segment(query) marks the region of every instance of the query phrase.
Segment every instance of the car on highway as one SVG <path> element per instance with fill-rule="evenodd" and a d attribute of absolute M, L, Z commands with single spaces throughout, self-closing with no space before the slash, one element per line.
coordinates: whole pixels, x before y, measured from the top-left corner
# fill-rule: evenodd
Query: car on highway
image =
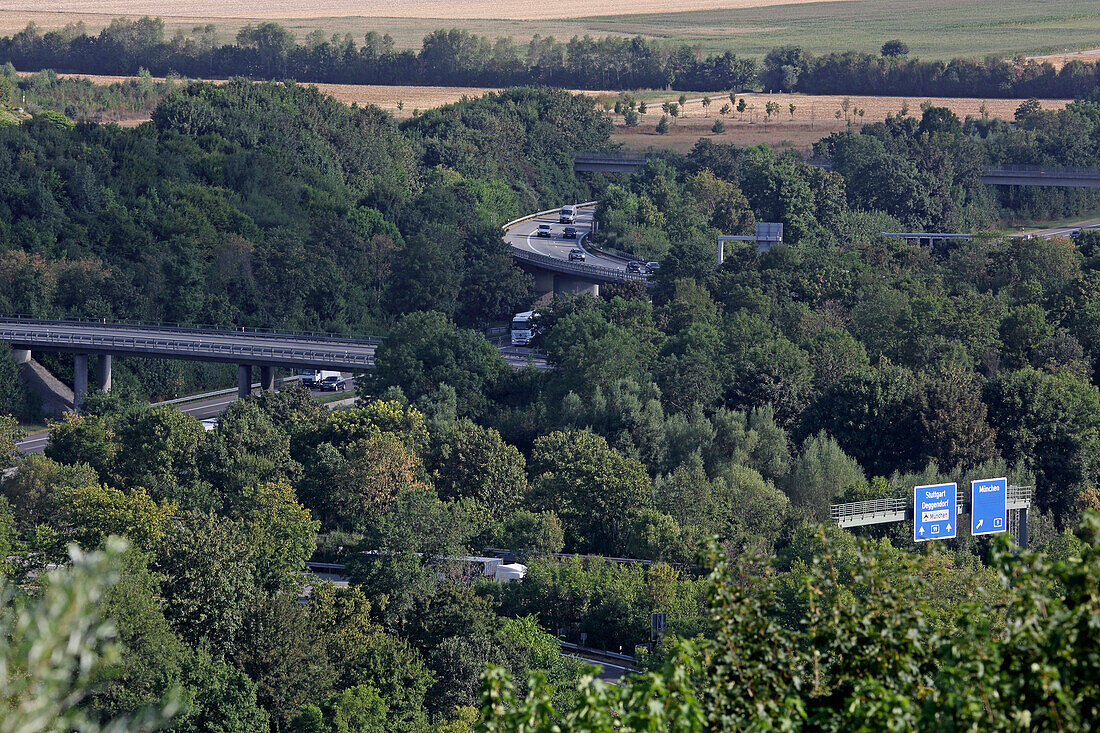
<path fill-rule="evenodd" d="M 576 220 L 576 207 L 573 205 L 566 205 L 561 208 L 559 216 L 559 222 L 566 224 L 574 224 Z"/>
<path fill-rule="evenodd" d="M 660 263 L 656 261 L 649 261 L 645 263 L 645 268 L 647 272 L 654 272 L 660 269 Z"/>
<path fill-rule="evenodd" d="M 552 229 L 550 224 L 540 223 L 537 227 L 535 234 L 540 237 L 552 237 Z"/>
<path fill-rule="evenodd" d="M 626 267 L 626 271 L 629 273 L 641 274 L 643 271 L 643 264 L 638 261 L 629 261 Z"/>
<path fill-rule="evenodd" d="M 341 375 L 337 375 L 333 376 L 329 376 L 322 380 L 319 388 L 323 391 L 330 391 L 334 392 L 339 391 L 343 391 L 347 389 L 347 380 Z"/>
<path fill-rule="evenodd" d="M 580 249 L 575 248 L 570 250 L 568 257 L 568 261 L 577 261 L 584 262 L 586 258 L 586 255 L 584 251 Z"/>
<path fill-rule="evenodd" d="M 566 226 L 563 231 L 562 237 L 566 239 L 577 239 L 577 231 L 575 227 L 571 226 Z"/>

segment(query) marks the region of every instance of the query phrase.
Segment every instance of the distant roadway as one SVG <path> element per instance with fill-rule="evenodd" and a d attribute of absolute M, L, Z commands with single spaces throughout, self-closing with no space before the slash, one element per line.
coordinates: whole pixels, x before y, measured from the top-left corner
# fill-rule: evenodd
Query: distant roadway
<path fill-rule="evenodd" d="M 1100 229 L 1100 219 L 1090 219 L 1090 220 L 1078 222 L 1062 226 L 1039 230 L 1022 233 L 1029 236 L 1047 238 L 1057 236 L 1068 237 L 1078 230 Z"/>

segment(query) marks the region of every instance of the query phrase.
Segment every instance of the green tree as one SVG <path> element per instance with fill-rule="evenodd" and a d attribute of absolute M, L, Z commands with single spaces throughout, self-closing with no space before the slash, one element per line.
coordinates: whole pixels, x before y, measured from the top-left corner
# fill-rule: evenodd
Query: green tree
<path fill-rule="evenodd" d="M 669 118 L 667 115 L 663 115 L 658 122 L 654 130 L 659 134 L 663 135 L 668 133 L 670 128 L 669 122 Z"/>
<path fill-rule="evenodd" d="M 104 670 L 87 705 L 102 720 L 139 713 L 142 709 L 155 705 L 180 684 L 182 663 L 185 652 L 180 640 L 170 630 L 159 605 L 160 578 L 148 568 L 149 556 L 130 549 L 118 557 L 119 581 L 106 590 L 100 603 L 100 613 L 115 625 L 121 652 L 117 665 Z"/>
<path fill-rule="evenodd" d="M 945 469 L 972 467 L 998 457 L 994 432 L 986 420 L 987 408 L 981 397 L 981 390 L 975 375 L 955 365 L 942 366 L 929 375 L 923 375 L 917 396 L 916 407 L 923 433 L 924 442 L 927 447 L 927 457 Z"/>
<path fill-rule="evenodd" d="M 561 517 L 566 531 L 566 546 L 579 551 L 590 551 L 614 554 L 625 546 L 632 514 L 651 505 L 650 485 L 643 466 L 611 449 L 603 438 L 587 432 L 563 432 L 557 431 L 536 440 L 531 460 L 531 469 L 535 479 L 532 495 L 532 506 L 539 510 L 553 510 Z"/>
<path fill-rule="evenodd" d="M 823 431 L 805 440 L 798 456 L 793 460 L 790 472 L 783 483 L 784 490 L 796 506 L 806 507 L 819 520 L 827 519 L 830 503 L 850 486 L 864 482 L 865 477 L 858 463 L 843 452 L 835 441 Z"/>
<path fill-rule="evenodd" d="M 896 39 L 885 42 L 881 49 L 881 55 L 885 57 L 898 57 L 907 55 L 909 52 L 909 46 L 902 41 Z"/>
<path fill-rule="evenodd" d="M 26 433 L 19 425 L 18 421 L 14 416 L 6 415 L 0 415 L 0 470 L 5 470 L 14 464 L 16 457 L 20 455 L 17 443 L 25 437 Z"/>
<path fill-rule="evenodd" d="M 294 480 L 300 475 L 301 466 L 291 458 L 288 433 L 277 428 L 271 419 L 253 399 L 234 401 L 220 417 L 217 427 L 208 434 L 198 454 L 197 461 L 202 475 L 214 486 L 216 499 L 232 501 L 233 497 L 261 484 Z"/>
<path fill-rule="evenodd" d="M 112 541 L 103 552 L 85 554 L 73 548 L 70 565 L 45 575 L 42 592 L 35 597 L 22 599 L 16 611 L 13 587 L 0 577 L 0 633 L 6 641 L 0 648 L 0 730 L 6 731 L 131 730 L 153 730 L 164 724 L 178 708 L 176 700 L 160 700 L 131 718 L 118 717 L 100 722 L 90 718 L 82 703 L 91 694 L 94 682 L 120 659 L 121 650 L 116 640 L 115 625 L 101 616 L 100 605 L 119 575 L 114 561 L 126 546 L 120 541 Z"/>
<path fill-rule="evenodd" d="M 113 432 L 104 418 L 94 415 L 85 417 L 67 411 L 61 421 L 49 422 L 50 440 L 44 452 L 47 457 L 64 464 L 87 463 L 102 477 L 110 476 L 118 446 Z"/>
<path fill-rule="evenodd" d="M 174 733 L 206 733 L 213 730 L 222 733 L 269 733 L 271 720 L 266 712 L 257 705 L 257 686 L 245 673 L 220 657 L 212 655 L 206 646 L 202 646 L 186 658 L 182 668 L 182 685 L 187 708 L 174 722 L 170 730 Z"/>
<path fill-rule="evenodd" d="M 164 615 L 176 633 L 192 648 L 205 643 L 220 654 L 232 657 L 240 653 L 245 623 L 257 598 L 254 569 L 251 560 L 251 550 L 241 529 L 232 521 L 212 514 L 190 512 L 184 514 L 176 521 L 159 557 L 159 569 L 166 575 L 162 590 Z"/>
<path fill-rule="evenodd" d="M 495 519 L 502 519 L 523 502 L 527 489 L 526 467 L 523 457 L 516 448 L 505 443 L 496 430 L 480 427 L 467 419 L 445 426 L 436 433 L 426 462 L 434 485 L 442 499 L 472 497 L 485 507 Z"/>
<path fill-rule="evenodd" d="M 47 523 L 53 515 L 56 496 L 70 490 L 99 486 L 99 478 L 95 471 L 85 463 L 70 465 L 61 464 L 43 455 L 30 454 L 22 459 L 18 465 L 19 470 L 3 481 L 3 493 L 11 504 L 22 528 L 29 531 L 38 525 Z"/>
<path fill-rule="evenodd" d="M 1026 367 L 1006 374 L 987 386 L 984 397 L 989 409 L 989 421 L 997 435 L 997 445 L 1005 459 L 1010 462 L 1021 460 L 1037 474 L 1037 497 L 1041 505 L 1061 516 L 1067 516 L 1082 486 L 1093 480 L 1093 471 L 1100 446 L 1100 391 L 1094 386 L 1068 374 L 1052 375 Z"/>
<path fill-rule="evenodd" d="M 156 498 L 184 502 L 192 494 L 182 487 L 194 481 L 197 474 L 197 455 L 205 434 L 201 422 L 170 406 L 156 406 L 131 412 L 117 422 L 116 437 L 118 449 L 113 468 L 122 486 L 129 488 L 143 486 Z M 194 508 L 184 503 L 185 508 Z"/>
<path fill-rule="evenodd" d="M 561 552 L 564 546 L 564 532 L 561 522 L 553 511 L 533 512 L 522 509 L 505 518 L 498 540 L 502 547 L 534 556 Z"/>
<path fill-rule="evenodd" d="M 272 593 L 291 590 L 297 586 L 300 573 L 316 548 L 316 533 L 320 524 L 313 520 L 308 510 L 297 502 L 294 490 L 287 482 L 264 484 L 247 489 L 232 500 L 227 512 L 240 526 L 246 537 L 256 581 L 263 588 Z"/>
<path fill-rule="evenodd" d="M 168 502 L 155 503 L 143 489 L 138 488 L 128 493 L 101 484 L 87 484 L 60 488 L 51 494 L 48 522 L 59 533 L 59 539 L 66 543 L 75 543 L 87 550 L 99 549 L 109 536 L 125 537 L 141 552 L 155 552 L 161 549 L 171 530 L 174 515 L 178 513 L 176 506 Z"/>
<path fill-rule="evenodd" d="M 453 386 L 458 396 L 459 416 L 477 417 L 483 414 L 487 406 L 486 392 L 494 387 L 509 369 L 496 349 L 479 334 L 466 330 L 456 330 L 455 325 L 440 312 L 408 314 L 401 319 L 385 342 L 377 348 L 374 369 L 360 379 L 359 389 L 361 397 L 377 396 L 391 386 L 400 387 L 411 400 L 433 393 L 442 384 Z"/>

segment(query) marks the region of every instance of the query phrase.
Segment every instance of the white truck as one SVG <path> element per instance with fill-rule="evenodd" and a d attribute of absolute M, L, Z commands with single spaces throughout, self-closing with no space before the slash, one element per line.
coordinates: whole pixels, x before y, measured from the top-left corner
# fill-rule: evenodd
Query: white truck
<path fill-rule="evenodd" d="M 568 224 L 576 224 L 576 205 L 566 205 L 561 208 L 559 216 L 559 223 Z"/>
<path fill-rule="evenodd" d="M 328 377 L 337 377 L 341 376 L 341 372 L 337 371 L 302 369 L 299 373 L 301 383 L 311 389 L 319 388 L 323 380 Z"/>

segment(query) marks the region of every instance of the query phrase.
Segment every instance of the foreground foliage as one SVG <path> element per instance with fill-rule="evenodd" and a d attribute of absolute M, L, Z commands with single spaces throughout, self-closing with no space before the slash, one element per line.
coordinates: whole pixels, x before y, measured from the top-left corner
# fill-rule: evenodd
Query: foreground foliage
<path fill-rule="evenodd" d="M 812 560 L 791 578 L 776 572 L 761 558 L 714 556 L 709 603 L 714 639 L 678 640 L 661 669 L 630 678 L 618 689 L 586 680 L 585 692 L 571 709 L 555 709 L 534 677 L 527 696 L 517 695 L 508 674 L 496 669 L 484 676 L 481 730 L 497 732 L 709 730 L 1091 730 L 1100 710 L 1100 515 L 1087 514 L 1078 533 L 1056 554 L 1013 552 L 1005 541 L 994 546 L 990 560 L 995 575 L 972 589 L 972 599 L 958 605 L 947 628 L 937 627 L 932 578 L 940 555 L 934 548 L 921 555 L 899 554 L 886 544 L 859 544 L 850 555 L 820 536 Z M 804 605 L 799 617 L 788 623 L 775 612 L 787 581 L 795 580 Z"/>

